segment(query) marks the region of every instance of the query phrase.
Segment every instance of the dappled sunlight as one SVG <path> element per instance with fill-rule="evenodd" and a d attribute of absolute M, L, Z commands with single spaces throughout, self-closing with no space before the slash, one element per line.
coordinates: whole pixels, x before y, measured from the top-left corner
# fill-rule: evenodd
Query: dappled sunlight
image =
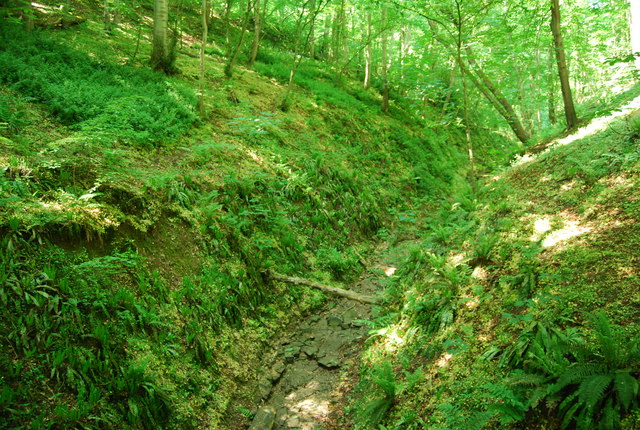
<path fill-rule="evenodd" d="M 640 95 L 621 108 L 617 111 L 613 112 L 606 116 L 593 119 L 588 125 L 579 129 L 574 133 L 566 137 L 551 142 L 547 147 L 559 146 L 563 146 L 574 142 L 604 129 L 615 119 L 625 115 L 636 109 L 640 108 Z"/>
<path fill-rule="evenodd" d="M 543 248 L 548 248 L 553 247 L 571 238 L 579 236 L 592 230 L 592 227 L 588 227 L 580 225 L 580 223 L 576 221 L 569 220 L 564 222 L 564 227 L 561 229 L 553 232 L 546 237 L 542 243 Z"/>
<path fill-rule="evenodd" d="M 480 266 L 476 266 L 473 271 L 471 275 L 471 277 L 477 280 L 485 281 L 489 278 L 489 274 L 484 268 Z"/>
<path fill-rule="evenodd" d="M 449 362 L 452 358 L 453 354 L 446 352 L 448 353 L 444 353 L 436 362 L 436 366 L 443 368 L 448 366 Z"/>
<path fill-rule="evenodd" d="M 548 217 L 544 217 L 536 219 L 533 224 L 533 233 L 529 240 L 534 243 L 543 240 L 541 245 L 545 248 L 550 248 L 570 239 L 591 231 L 593 227 L 582 225 L 578 220 L 568 219 L 572 216 L 566 213 L 562 213 L 561 228 L 553 229 L 552 220 Z"/>

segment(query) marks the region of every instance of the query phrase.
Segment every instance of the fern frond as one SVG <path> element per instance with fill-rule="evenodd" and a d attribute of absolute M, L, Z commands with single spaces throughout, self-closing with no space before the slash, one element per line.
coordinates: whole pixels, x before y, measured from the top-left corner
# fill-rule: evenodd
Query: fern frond
<path fill-rule="evenodd" d="M 608 318 L 605 312 L 601 310 L 595 313 L 587 314 L 587 316 L 594 329 L 603 357 L 607 363 L 615 367 L 618 365 L 622 356 L 618 340 L 614 334 Z"/>
<path fill-rule="evenodd" d="M 580 383 L 585 379 L 591 376 L 606 373 L 606 366 L 595 363 L 587 363 L 583 364 L 576 364 L 566 369 L 564 373 L 561 374 L 557 381 L 550 389 L 550 394 L 559 392 L 567 386 Z"/>
<path fill-rule="evenodd" d="M 580 404 L 578 403 L 574 403 L 564 414 L 564 416 L 562 421 L 561 426 L 562 429 L 566 429 L 571 423 L 574 419 L 574 416 L 578 410 L 580 406 Z M 564 401 L 563 404 L 565 403 Z"/>
<path fill-rule="evenodd" d="M 614 377 L 610 374 L 602 374 L 598 375 L 593 375 L 582 381 L 578 390 L 580 402 L 584 403 L 586 408 L 592 411 L 594 410 L 596 405 L 600 403 L 605 397 L 608 388 L 613 382 Z"/>
<path fill-rule="evenodd" d="M 620 427 L 620 412 L 617 407 L 613 402 L 612 398 L 609 398 L 604 408 L 603 407 L 602 415 L 600 419 L 598 428 L 602 430 L 615 429 Z"/>
<path fill-rule="evenodd" d="M 629 371 L 620 371 L 615 374 L 614 381 L 614 388 L 620 402 L 625 410 L 629 408 L 634 400 L 637 401 L 639 385 L 637 380 L 631 375 Z"/>

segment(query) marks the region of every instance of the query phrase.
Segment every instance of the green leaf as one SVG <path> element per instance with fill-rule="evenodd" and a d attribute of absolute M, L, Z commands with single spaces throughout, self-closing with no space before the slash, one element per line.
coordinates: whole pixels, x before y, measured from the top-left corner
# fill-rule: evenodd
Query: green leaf
<path fill-rule="evenodd" d="M 637 398 L 638 392 L 638 381 L 627 371 L 623 371 L 615 374 L 614 383 L 615 390 L 620 401 L 624 409 L 628 409 L 632 401 Z"/>

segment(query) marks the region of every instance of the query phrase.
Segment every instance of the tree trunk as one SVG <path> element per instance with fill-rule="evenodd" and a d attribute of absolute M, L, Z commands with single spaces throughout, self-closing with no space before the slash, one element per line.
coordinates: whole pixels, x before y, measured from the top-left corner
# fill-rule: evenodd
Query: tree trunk
<path fill-rule="evenodd" d="M 316 0 L 310 0 L 310 10 L 312 11 L 313 15 L 311 19 L 310 25 L 309 36 L 309 55 L 311 59 L 315 58 L 315 26 L 316 18 L 315 14 L 316 6 Z"/>
<path fill-rule="evenodd" d="M 199 93 L 199 101 L 198 106 L 201 117 L 204 115 L 204 101 L 205 79 L 205 56 L 207 41 L 208 32 L 207 15 L 207 11 L 208 7 L 207 0 L 202 0 L 202 23 L 203 29 L 200 53 L 200 70 Z"/>
<path fill-rule="evenodd" d="M 496 87 L 486 74 L 477 66 L 471 54 L 471 49 L 467 47 L 469 65 L 475 70 L 472 71 L 463 66 L 463 69 L 467 74 L 474 84 L 485 96 L 503 117 L 507 122 L 512 130 L 520 141 L 524 143 L 528 141 L 531 137 L 529 133 L 523 126 L 520 120 L 512 106 L 502 93 L 498 87 Z M 474 72 L 480 80 L 477 79 Z"/>
<path fill-rule="evenodd" d="M 632 53 L 636 54 L 635 63 L 636 70 L 640 72 L 640 2 L 637 0 L 630 0 L 630 41 Z"/>
<path fill-rule="evenodd" d="M 169 47 L 167 30 L 168 28 L 168 0 L 154 0 L 154 15 L 153 34 L 152 51 L 150 63 L 152 68 L 166 72 L 171 72 L 173 68 Z"/>
<path fill-rule="evenodd" d="M 103 18 L 104 28 L 107 33 L 111 33 L 112 30 L 111 25 L 111 21 L 109 5 L 109 0 L 104 0 L 103 5 Z"/>
<path fill-rule="evenodd" d="M 371 83 L 372 65 L 373 60 L 372 55 L 372 43 L 371 36 L 372 38 L 371 16 L 371 12 L 367 12 L 366 33 L 366 40 L 365 63 L 365 67 L 364 88 L 370 88 Z"/>
<path fill-rule="evenodd" d="M 548 113 L 550 124 L 555 125 L 557 121 L 556 109 L 555 98 L 555 80 L 553 76 L 553 60 L 554 54 L 552 45 L 549 45 L 548 62 L 548 71 L 547 75 L 548 81 Z"/>
<path fill-rule="evenodd" d="M 231 78 L 233 74 L 233 70 L 238 55 L 242 47 L 244 40 L 245 35 L 248 25 L 249 17 L 251 10 L 251 0 L 247 0 L 247 7 L 245 13 L 239 38 L 237 43 L 226 64 L 224 68 L 224 73 L 227 77 Z"/>
<path fill-rule="evenodd" d="M 464 67 L 462 59 L 462 45 L 463 23 L 459 1 L 456 0 L 457 17 L 456 24 L 457 29 L 456 52 L 456 56 L 462 81 L 463 91 L 463 117 L 465 125 L 465 135 L 467 144 L 469 164 L 468 178 L 474 192 L 476 188 L 475 159 L 474 160 L 473 144 L 471 136 L 468 103 L 468 92 L 466 78 L 464 71 Z"/>
<path fill-rule="evenodd" d="M 273 271 L 269 271 L 268 274 L 271 279 L 278 281 L 290 283 L 297 285 L 304 285 L 332 294 L 352 300 L 364 303 L 374 304 L 378 303 L 378 299 L 374 297 L 364 295 L 351 291 L 323 284 L 303 278 L 287 276 Z"/>
<path fill-rule="evenodd" d="M 233 0 L 227 0 L 225 10 L 223 21 L 224 21 L 226 50 L 225 57 L 228 58 L 231 56 L 232 48 L 231 34 L 230 15 L 233 3 Z"/>
<path fill-rule="evenodd" d="M 253 40 L 250 54 L 250 58 L 248 62 L 248 66 L 251 67 L 256 60 L 259 46 L 261 29 L 261 19 L 260 6 L 261 0 L 254 0 L 254 7 L 253 5 L 254 13 L 254 36 Z"/>
<path fill-rule="evenodd" d="M 387 20 L 388 10 L 387 6 L 382 6 L 382 41 L 382 51 L 381 55 L 382 71 L 382 94 L 383 98 L 382 105 L 382 111 L 386 113 L 389 109 L 389 99 L 388 76 L 388 71 L 387 46 L 388 42 L 387 37 Z"/>
<path fill-rule="evenodd" d="M 570 86 L 569 75 L 566 63 L 566 59 L 563 44 L 562 35 L 560 27 L 560 15 L 559 0 L 552 0 L 551 11 L 551 30 L 553 35 L 555 51 L 564 105 L 565 114 L 567 125 L 567 129 L 572 129 L 576 127 L 578 120 L 575 110 Z"/>

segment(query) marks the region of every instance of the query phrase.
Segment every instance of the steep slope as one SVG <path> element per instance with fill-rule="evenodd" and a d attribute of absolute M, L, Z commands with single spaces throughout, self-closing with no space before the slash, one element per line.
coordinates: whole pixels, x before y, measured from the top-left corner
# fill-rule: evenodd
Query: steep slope
<path fill-rule="evenodd" d="M 168 77 L 147 70 L 140 58 L 148 56 L 148 45 L 142 43 L 137 58 L 131 53 L 138 33 L 123 23 L 123 30 L 105 39 L 99 25 L 90 20 L 71 29 L 28 33 L 6 22 L 0 29 L 0 111 L 3 123 L 0 186 L 2 246 L 0 257 L 0 299 L 2 303 L 0 365 L 2 389 L 0 419 L 2 427 L 220 428 L 231 398 L 246 389 L 244 381 L 254 378 L 263 349 L 281 328 L 325 301 L 322 293 L 272 282 L 264 275 L 268 268 L 334 283 L 355 280 L 374 243 L 396 232 L 408 234 L 412 221 L 464 173 L 466 163 L 461 130 L 422 129 L 421 122 L 399 105 L 390 117 L 378 114 L 378 95 L 349 83 L 337 84 L 332 71 L 312 62 L 298 74 L 306 86 L 298 89 L 288 113 L 276 109 L 284 86 L 277 79 L 278 51 L 255 67 L 261 74 L 240 67 L 233 80 L 223 80 L 222 63 L 209 58 L 206 116 L 199 119 L 195 112 L 196 59 L 182 58 L 180 76 Z M 510 145 L 488 132 L 477 133 L 482 152 Z M 439 107 L 428 113 L 437 119 Z"/>
<path fill-rule="evenodd" d="M 640 223 L 637 191 L 640 167 L 638 98 L 612 120 L 600 122 L 549 144 L 545 152 L 520 158 L 506 171 L 488 178 L 476 193 L 464 189 L 423 226 L 422 241 L 409 247 L 409 256 L 389 286 L 388 313 L 379 319 L 370 346 L 363 356 L 363 379 L 353 405 L 359 428 L 374 428 L 383 422 L 387 428 L 638 428 L 640 363 L 638 311 Z"/>

